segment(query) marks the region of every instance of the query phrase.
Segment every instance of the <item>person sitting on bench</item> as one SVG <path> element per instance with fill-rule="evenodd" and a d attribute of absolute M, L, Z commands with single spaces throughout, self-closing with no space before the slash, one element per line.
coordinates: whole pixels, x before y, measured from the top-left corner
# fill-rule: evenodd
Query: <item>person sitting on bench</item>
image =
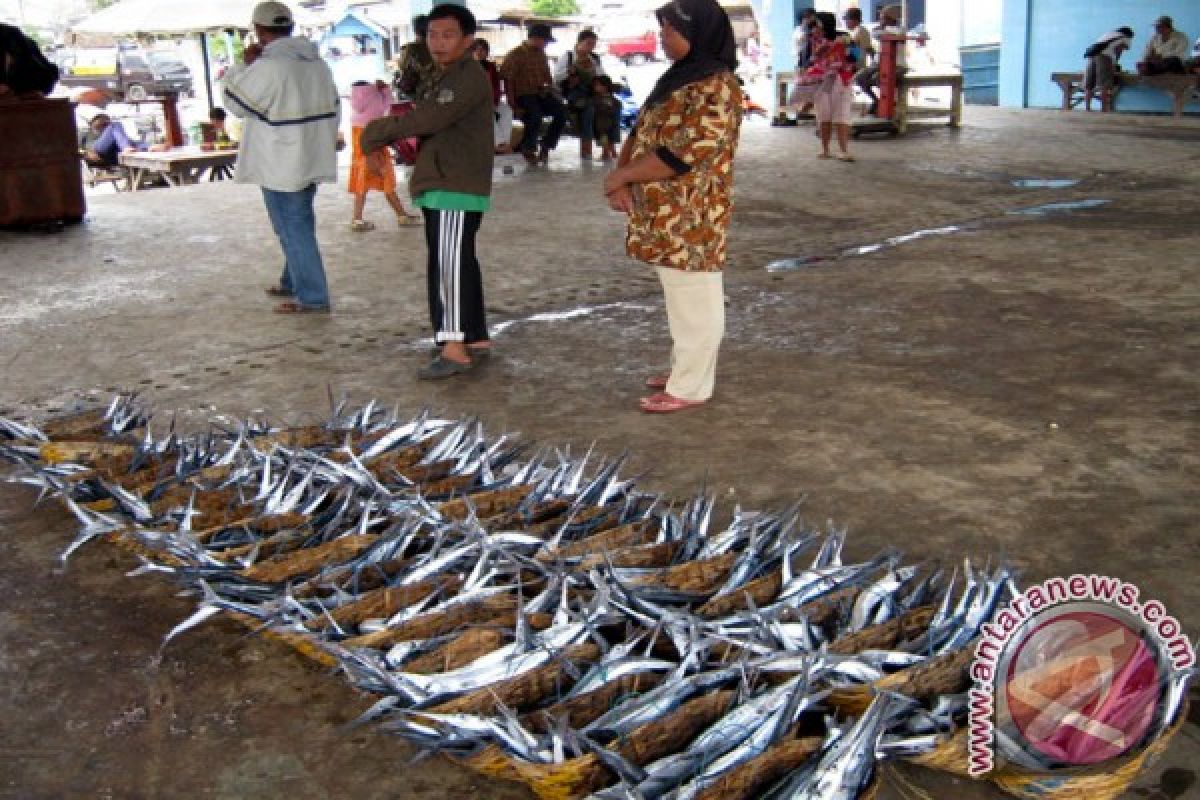
<path fill-rule="evenodd" d="M 1141 62 L 1136 66 L 1140 75 L 1185 74 L 1183 61 L 1188 56 L 1189 40 L 1186 34 L 1174 29 L 1172 17 L 1162 16 L 1155 21 L 1155 34 L 1148 43 Z"/>
<path fill-rule="evenodd" d="M 875 89 L 879 84 L 880 64 L 877 62 L 859 70 L 854 79 L 859 88 L 870 97 L 871 101 L 867 114 L 873 117 L 877 111 L 879 99 Z M 878 31 L 879 36 L 885 34 L 903 36 L 905 32 L 900 22 L 902 8 L 898 5 L 888 5 L 881 10 Z M 896 75 L 901 78 L 908 70 L 906 62 L 906 48 L 901 46 L 896 49 Z M 875 52 L 882 52 L 882 45 L 876 44 L 873 48 Z"/>
<path fill-rule="evenodd" d="M 1130 27 L 1125 26 L 1103 35 L 1084 52 L 1086 63 L 1084 73 L 1084 103 L 1085 111 L 1090 111 L 1093 97 L 1098 89 L 1101 101 L 1101 110 L 1105 112 L 1112 111 L 1114 89 L 1116 84 L 1118 68 L 1117 64 L 1122 53 L 1131 47 L 1134 33 Z"/>
<path fill-rule="evenodd" d="M 120 122 L 114 122 L 108 114 L 102 113 L 93 117 L 82 139 L 82 148 L 85 160 L 94 167 L 110 168 L 118 165 L 120 152 L 133 152 L 142 148 L 128 136 Z"/>
<path fill-rule="evenodd" d="M 567 109 L 553 82 L 545 50 L 547 43 L 555 41 L 549 25 L 537 23 L 530 26 L 526 41 L 508 53 L 499 71 L 507 89 L 509 97 L 514 103 L 514 114 L 520 118 L 525 129 L 519 148 L 526 160 L 533 164 L 546 162 L 550 151 L 554 150 L 567 121 Z M 538 142 L 542 121 L 545 116 L 551 117 L 551 122 L 538 147 Z"/>
<path fill-rule="evenodd" d="M 88 165 L 96 169 L 109 170 L 119 166 L 119 157 L 121 152 L 150 151 L 166 151 L 171 148 L 166 143 L 146 145 L 143 141 L 134 141 L 127 134 L 121 122 L 115 121 L 105 112 L 95 115 L 81 138 L 80 146 L 84 159 Z"/>
<path fill-rule="evenodd" d="M 1192 52 L 1192 56 L 1185 64 L 1186 71 L 1200 74 L 1200 38 L 1199 36 L 1193 46 Z"/>

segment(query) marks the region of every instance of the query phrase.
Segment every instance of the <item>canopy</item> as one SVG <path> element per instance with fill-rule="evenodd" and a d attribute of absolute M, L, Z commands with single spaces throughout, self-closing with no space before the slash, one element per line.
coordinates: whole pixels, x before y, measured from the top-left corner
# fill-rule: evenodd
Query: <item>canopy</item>
<path fill-rule="evenodd" d="M 249 29 L 253 9 L 258 0 L 121 0 L 115 4 L 86 18 L 71 28 L 75 32 L 140 35 L 176 35 L 229 29 Z M 291 3 L 297 26 L 308 27 L 321 24 L 320 17 Z"/>
<path fill-rule="evenodd" d="M 259 0 L 123 0 L 86 18 L 70 29 L 76 33 L 122 36 L 203 34 L 228 29 L 246 30 L 250 28 L 253 9 Z M 204 69 L 204 85 L 209 106 L 213 106 L 213 89 L 206 36 L 199 35 Z M 315 27 L 323 23 L 321 18 L 309 11 L 291 5 L 297 27 Z"/>

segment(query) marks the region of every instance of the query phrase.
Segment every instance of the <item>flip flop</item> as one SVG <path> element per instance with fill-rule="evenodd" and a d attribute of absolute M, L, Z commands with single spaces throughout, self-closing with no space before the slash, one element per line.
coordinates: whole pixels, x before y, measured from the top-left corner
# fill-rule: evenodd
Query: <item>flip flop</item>
<path fill-rule="evenodd" d="M 645 386 L 648 388 L 660 390 L 665 390 L 670 377 L 669 373 L 655 375 L 646 379 Z"/>
<path fill-rule="evenodd" d="M 847 162 L 847 163 L 856 161 L 855 157 L 847 153 L 842 153 L 837 156 L 838 161 Z"/>
<path fill-rule="evenodd" d="M 818 159 L 830 159 L 834 156 L 828 153 L 818 153 L 817 156 Z"/>
<path fill-rule="evenodd" d="M 264 291 L 268 296 L 284 298 L 289 298 L 293 296 L 294 292 L 285 289 L 279 286 L 272 286 L 264 288 Z"/>
<path fill-rule="evenodd" d="M 639 402 L 641 410 L 648 413 L 671 413 L 703 405 L 707 401 L 692 401 L 676 397 L 665 392 L 641 398 Z"/>
<path fill-rule="evenodd" d="M 366 220 L 353 220 L 350 225 L 350 230 L 354 232 L 368 232 L 375 229 L 374 223 Z"/>
<path fill-rule="evenodd" d="M 295 301 L 287 301 L 279 304 L 273 309 L 274 313 L 283 314 L 318 313 L 329 313 L 331 309 L 327 306 L 306 305 Z"/>
<path fill-rule="evenodd" d="M 400 227 L 421 226 L 425 225 L 423 216 L 407 214 L 402 217 L 398 217 L 398 224 Z"/>

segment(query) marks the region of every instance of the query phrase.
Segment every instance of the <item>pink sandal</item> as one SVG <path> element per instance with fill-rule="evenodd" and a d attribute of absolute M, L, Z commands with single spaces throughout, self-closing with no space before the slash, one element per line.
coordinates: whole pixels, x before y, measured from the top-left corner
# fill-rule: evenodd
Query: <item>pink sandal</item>
<path fill-rule="evenodd" d="M 684 399 L 663 392 L 647 397 L 640 398 L 640 409 L 648 413 L 670 413 L 698 406 L 704 405 L 705 401 L 692 401 Z"/>

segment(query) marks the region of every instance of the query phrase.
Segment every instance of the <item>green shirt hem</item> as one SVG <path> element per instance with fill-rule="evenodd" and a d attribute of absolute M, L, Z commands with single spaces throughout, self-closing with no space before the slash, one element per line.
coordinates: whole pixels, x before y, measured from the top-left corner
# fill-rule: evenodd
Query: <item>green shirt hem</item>
<path fill-rule="evenodd" d="M 429 190 L 420 194 L 413 202 L 419 207 L 438 210 L 478 212 L 485 212 L 490 210 L 490 198 L 486 196 L 446 190 Z"/>

